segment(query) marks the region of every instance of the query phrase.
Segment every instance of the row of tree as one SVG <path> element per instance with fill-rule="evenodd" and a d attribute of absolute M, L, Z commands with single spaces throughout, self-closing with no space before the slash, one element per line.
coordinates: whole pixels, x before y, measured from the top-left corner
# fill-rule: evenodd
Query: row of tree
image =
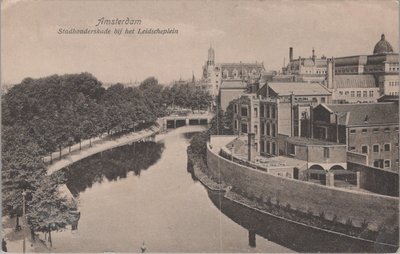
<path fill-rule="evenodd" d="M 32 231 L 50 232 L 56 229 L 62 228 L 72 220 L 69 210 L 77 208 L 58 194 L 58 185 L 64 181 L 62 174 L 48 176 L 46 166 L 42 161 L 41 157 L 84 140 L 93 138 L 108 132 L 119 132 L 147 126 L 154 123 L 157 118 L 165 114 L 167 107 L 174 105 L 196 109 L 207 109 L 211 101 L 211 96 L 207 93 L 195 90 L 186 85 L 175 85 L 171 87 L 166 87 L 158 83 L 157 79 L 152 77 L 145 80 L 137 87 L 125 87 L 121 84 L 115 84 L 106 89 L 102 85 L 95 77 L 88 73 L 81 74 L 55 75 L 38 79 L 27 78 L 10 89 L 2 98 L 2 208 L 3 214 L 18 218 L 22 215 L 22 193 L 26 191 L 28 221 Z"/>

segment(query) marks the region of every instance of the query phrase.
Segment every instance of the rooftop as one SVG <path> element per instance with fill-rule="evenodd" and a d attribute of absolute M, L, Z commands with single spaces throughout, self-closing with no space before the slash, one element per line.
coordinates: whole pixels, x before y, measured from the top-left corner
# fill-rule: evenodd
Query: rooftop
<path fill-rule="evenodd" d="M 334 81 L 336 84 L 337 88 L 372 88 L 377 87 L 375 79 L 373 75 L 335 75 L 335 77 Z"/>
<path fill-rule="evenodd" d="M 393 49 L 389 42 L 385 40 L 385 35 L 383 34 L 381 35 L 381 39 L 375 46 L 373 52 L 375 54 L 388 53 L 393 52 Z"/>
<path fill-rule="evenodd" d="M 245 89 L 247 86 L 247 84 L 241 80 L 224 80 L 222 83 L 220 88 L 223 89 Z"/>
<path fill-rule="evenodd" d="M 330 104 L 332 105 L 320 104 L 332 113 L 336 112 L 339 113 L 339 124 L 343 125 L 354 126 L 364 125 L 365 126 L 372 125 L 395 124 L 399 124 L 399 108 L 398 104 L 394 103 L 367 103 L 363 104 Z"/>
<path fill-rule="evenodd" d="M 329 95 L 331 94 L 326 88 L 321 85 L 317 83 L 297 82 L 271 82 L 267 84 L 272 90 L 280 96 L 288 96 L 292 94 L 297 95 L 301 95 L 305 96 L 310 95 Z"/>

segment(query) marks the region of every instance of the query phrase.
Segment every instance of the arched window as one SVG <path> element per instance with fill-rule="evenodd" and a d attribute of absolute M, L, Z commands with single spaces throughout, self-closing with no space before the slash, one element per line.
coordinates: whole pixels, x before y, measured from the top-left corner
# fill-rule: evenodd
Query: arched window
<path fill-rule="evenodd" d="M 271 125 L 272 137 L 276 137 L 276 135 L 275 124 L 273 124 Z"/>
<path fill-rule="evenodd" d="M 271 135 L 270 128 L 270 123 L 267 123 L 266 125 L 267 135 L 270 136 Z"/>

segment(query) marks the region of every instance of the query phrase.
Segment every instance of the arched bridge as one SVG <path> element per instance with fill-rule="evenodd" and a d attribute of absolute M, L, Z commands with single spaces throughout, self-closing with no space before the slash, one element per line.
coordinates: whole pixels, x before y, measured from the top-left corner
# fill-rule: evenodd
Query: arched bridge
<path fill-rule="evenodd" d="M 163 121 L 164 129 L 181 127 L 187 125 L 206 125 L 210 123 L 212 118 L 214 114 L 210 112 L 204 112 L 202 113 L 190 113 L 185 115 L 181 114 L 172 114 L 163 118 Z"/>

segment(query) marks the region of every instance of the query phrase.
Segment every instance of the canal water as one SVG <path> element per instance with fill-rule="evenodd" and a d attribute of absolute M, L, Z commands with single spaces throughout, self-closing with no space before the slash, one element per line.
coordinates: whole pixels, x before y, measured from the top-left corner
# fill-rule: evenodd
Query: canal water
<path fill-rule="evenodd" d="M 64 170 L 67 177 L 67 185 L 71 192 L 78 197 L 81 216 L 77 230 L 68 230 L 53 233 L 53 252 L 139 252 L 144 240 L 148 252 L 292 252 L 291 250 L 257 235 L 255 237 L 256 246 L 250 247 L 249 242 L 254 246 L 254 233 L 250 238 L 248 230 L 220 211 L 200 182 L 194 180 L 187 170 L 187 160 L 186 149 L 189 144 L 190 133 L 199 126 L 186 126 L 162 135 L 159 141 L 136 143 L 104 152 L 81 161 Z"/>

